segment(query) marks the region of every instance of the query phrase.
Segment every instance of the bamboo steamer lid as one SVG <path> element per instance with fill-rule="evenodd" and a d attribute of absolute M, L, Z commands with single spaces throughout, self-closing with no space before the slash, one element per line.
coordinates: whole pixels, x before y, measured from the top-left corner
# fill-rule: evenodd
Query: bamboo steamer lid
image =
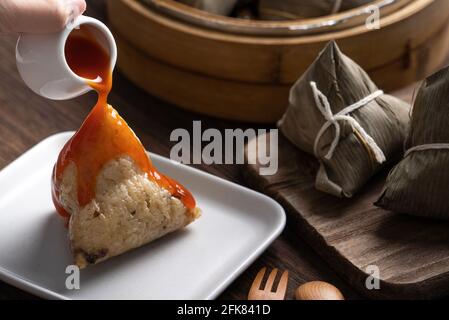
<path fill-rule="evenodd" d="M 368 71 L 378 85 L 387 90 L 398 88 L 421 79 L 440 67 L 448 53 L 449 45 L 442 39 L 448 35 L 449 1 L 435 0 L 419 0 L 408 2 L 396 11 L 381 18 L 381 30 L 367 30 L 364 25 L 322 34 L 298 36 L 264 36 L 244 35 L 214 30 L 184 22 L 131 0 L 108 1 L 110 23 L 119 44 L 119 69 L 130 79 L 143 89 L 159 97 L 189 110 L 223 118 L 255 122 L 273 122 L 279 119 L 287 105 L 289 88 L 314 60 L 319 52 L 329 40 L 336 39 L 343 51 Z"/>
<path fill-rule="evenodd" d="M 368 16 L 373 13 L 371 12 L 372 4 L 379 8 L 381 16 L 386 16 L 415 0 L 372 0 L 369 4 L 353 9 L 319 18 L 315 18 L 281 21 L 247 20 L 237 19 L 225 16 L 214 15 L 204 11 L 189 7 L 177 1 L 169 0 L 137 0 L 150 6 L 156 11 L 190 24 L 205 28 L 234 34 L 262 36 L 299 36 L 322 33 L 344 29 L 360 25 L 365 22 Z"/>

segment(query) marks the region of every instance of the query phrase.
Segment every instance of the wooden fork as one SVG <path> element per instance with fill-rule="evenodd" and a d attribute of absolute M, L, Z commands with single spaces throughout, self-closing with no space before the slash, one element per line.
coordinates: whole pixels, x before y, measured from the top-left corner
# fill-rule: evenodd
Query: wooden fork
<path fill-rule="evenodd" d="M 258 273 L 252 285 L 248 295 L 248 300 L 284 300 L 286 294 L 288 279 L 288 271 L 284 271 L 277 286 L 276 291 L 273 291 L 274 287 L 274 283 L 278 270 L 279 269 L 273 269 L 268 278 L 264 288 L 261 288 L 262 281 L 266 272 L 266 268 L 264 266 Z"/>

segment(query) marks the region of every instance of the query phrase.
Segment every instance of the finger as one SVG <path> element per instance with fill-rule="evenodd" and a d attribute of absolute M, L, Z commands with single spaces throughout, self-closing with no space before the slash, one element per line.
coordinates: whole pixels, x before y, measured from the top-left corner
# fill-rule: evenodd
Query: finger
<path fill-rule="evenodd" d="M 86 2 L 83 0 L 2 0 L 0 3 L 0 30 L 4 32 L 42 33 L 47 33 L 56 32 L 62 30 L 70 19 L 73 19 L 84 12 L 86 8 Z"/>

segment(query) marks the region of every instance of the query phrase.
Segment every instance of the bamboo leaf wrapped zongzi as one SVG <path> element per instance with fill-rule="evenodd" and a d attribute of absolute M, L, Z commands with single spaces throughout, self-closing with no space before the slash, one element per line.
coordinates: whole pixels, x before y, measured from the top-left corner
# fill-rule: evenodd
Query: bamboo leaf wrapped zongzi
<path fill-rule="evenodd" d="M 418 93 L 413 107 L 410 130 L 405 145 L 406 152 L 401 162 L 391 171 L 382 194 L 376 205 L 388 210 L 419 216 L 443 219 L 449 219 L 449 103 L 449 66 L 425 80 Z"/>
<path fill-rule="evenodd" d="M 321 163 L 316 179 L 316 189 L 340 197 L 351 197 L 382 167 L 385 162 L 401 152 L 408 126 L 410 108 L 408 104 L 379 90 L 362 68 L 341 52 L 335 42 L 330 42 L 317 59 L 294 85 L 291 89 L 289 107 L 278 125 L 284 136 L 300 149 L 314 155 Z"/>

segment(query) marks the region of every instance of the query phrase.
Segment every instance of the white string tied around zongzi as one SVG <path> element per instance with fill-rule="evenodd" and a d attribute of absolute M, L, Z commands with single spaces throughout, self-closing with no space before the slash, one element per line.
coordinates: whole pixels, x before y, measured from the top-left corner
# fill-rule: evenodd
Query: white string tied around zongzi
<path fill-rule="evenodd" d="M 322 114 L 326 121 L 318 133 L 315 140 L 314 147 L 314 153 L 317 158 L 320 158 L 318 150 L 320 140 L 329 127 L 333 125 L 335 128 L 335 136 L 324 159 L 331 160 L 340 140 L 341 127 L 340 126 L 339 121 L 347 121 L 352 126 L 353 130 L 357 131 L 372 151 L 376 161 L 381 164 L 387 160 L 383 152 L 374 140 L 363 128 L 357 121 L 356 119 L 349 115 L 351 113 L 368 104 L 380 96 L 384 94 L 383 91 L 379 90 L 373 93 L 359 101 L 341 110 L 340 112 L 333 114 L 328 98 L 318 89 L 315 82 L 310 82 L 316 105 L 319 110 Z"/>
<path fill-rule="evenodd" d="M 449 144 L 447 143 L 435 143 L 433 144 L 428 144 L 420 145 L 413 147 L 406 151 L 404 158 L 410 155 L 411 153 L 416 152 L 431 150 L 449 150 Z"/>

